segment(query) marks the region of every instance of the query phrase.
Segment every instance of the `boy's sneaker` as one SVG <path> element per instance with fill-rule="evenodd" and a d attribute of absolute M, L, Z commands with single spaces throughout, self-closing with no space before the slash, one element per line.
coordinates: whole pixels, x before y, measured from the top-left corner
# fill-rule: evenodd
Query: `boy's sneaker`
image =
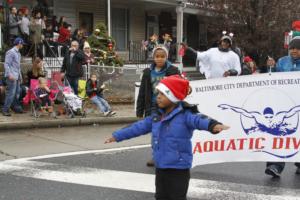
<path fill-rule="evenodd" d="M 4 111 L 2 112 L 3 116 L 10 117 L 11 115 L 11 113 L 10 112 L 6 112 Z"/>
<path fill-rule="evenodd" d="M 110 113 L 110 116 L 112 116 L 116 115 L 116 112 L 114 111 L 110 111 L 109 115 Z"/>
<path fill-rule="evenodd" d="M 272 166 L 273 165 L 271 165 L 267 167 L 265 171 L 265 174 L 272 176 L 274 178 L 280 178 L 280 174 L 277 168 Z"/>
<path fill-rule="evenodd" d="M 105 115 L 103 116 L 107 116 L 106 117 L 110 115 L 110 111 L 105 112 L 103 114 Z"/>

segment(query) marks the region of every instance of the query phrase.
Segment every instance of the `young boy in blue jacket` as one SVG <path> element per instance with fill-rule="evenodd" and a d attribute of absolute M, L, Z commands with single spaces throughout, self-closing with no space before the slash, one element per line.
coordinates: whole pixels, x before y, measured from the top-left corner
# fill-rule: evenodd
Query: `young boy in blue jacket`
<path fill-rule="evenodd" d="M 155 196 L 156 200 L 186 200 L 190 176 L 190 169 L 192 165 L 192 145 L 191 140 L 194 130 L 206 130 L 215 134 L 228 129 L 228 127 L 197 112 L 197 108 L 187 104 L 183 101 L 189 92 L 189 82 L 177 75 L 173 75 L 162 79 L 156 88 L 159 92 L 157 98 L 157 104 L 159 108 L 158 113 L 154 113 L 142 120 L 137 122 L 126 128 L 114 132 L 112 137 L 106 140 L 105 143 L 118 142 L 140 136 L 152 132 L 152 139 L 153 157 L 155 162 L 156 172 L 156 191 Z"/>

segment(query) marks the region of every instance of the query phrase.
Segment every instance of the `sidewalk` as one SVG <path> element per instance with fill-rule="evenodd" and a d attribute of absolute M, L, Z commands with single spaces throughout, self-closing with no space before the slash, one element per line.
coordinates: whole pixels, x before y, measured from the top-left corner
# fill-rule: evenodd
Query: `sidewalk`
<path fill-rule="evenodd" d="M 31 116 L 30 110 L 23 114 L 14 114 L 13 112 L 11 117 L 5 117 L 0 113 L 0 130 L 16 129 L 33 128 L 46 128 L 55 127 L 78 126 L 82 125 L 105 124 L 120 124 L 131 123 L 137 120 L 135 116 L 134 106 L 131 104 L 124 105 L 116 104 L 112 105 L 112 109 L 118 113 L 112 117 L 105 117 L 97 111 L 90 109 L 87 110 L 87 116 L 84 118 L 77 116 L 74 118 L 69 118 L 65 115 L 57 116 L 57 119 L 47 115 L 43 115 L 38 118 L 37 119 Z"/>

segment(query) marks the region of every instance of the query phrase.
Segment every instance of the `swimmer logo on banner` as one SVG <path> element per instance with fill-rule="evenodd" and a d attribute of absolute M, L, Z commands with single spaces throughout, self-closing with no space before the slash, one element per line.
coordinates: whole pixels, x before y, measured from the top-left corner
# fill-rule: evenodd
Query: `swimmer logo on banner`
<path fill-rule="evenodd" d="M 188 103 L 198 104 L 199 111 L 231 127 L 230 129 L 217 135 L 213 135 L 204 131 L 195 131 L 193 138 L 193 142 L 194 166 L 213 163 L 247 161 L 278 161 L 291 162 L 300 161 L 300 144 L 299 123 L 300 101 L 300 72 L 285 72 L 287 73 L 260 74 L 256 75 L 235 77 L 195 81 L 190 82 L 194 92 L 187 99 Z"/>

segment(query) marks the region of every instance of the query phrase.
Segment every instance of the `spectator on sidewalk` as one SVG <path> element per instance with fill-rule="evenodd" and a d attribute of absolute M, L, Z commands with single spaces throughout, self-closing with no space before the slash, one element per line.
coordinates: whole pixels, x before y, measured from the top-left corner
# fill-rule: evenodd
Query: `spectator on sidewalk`
<path fill-rule="evenodd" d="M 41 19 L 41 15 L 39 12 L 35 14 L 35 16 L 31 19 L 30 28 L 32 45 L 30 51 L 32 57 L 43 57 L 42 48 L 42 39 L 43 39 L 42 35 L 42 31 L 44 24 L 43 20 Z"/>
<path fill-rule="evenodd" d="M 153 52 L 154 48 L 158 45 L 158 35 L 156 34 L 152 34 L 154 35 L 150 36 L 149 40 L 148 40 L 143 44 L 145 49 L 147 52 L 147 60 L 151 62 L 153 61 L 153 54 L 154 50 Z"/>
<path fill-rule="evenodd" d="M 249 56 L 245 56 L 247 57 L 244 57 L 242 67 L 242 71 L 241 75 L 249 75 L 258 73 L 255 61 Z"/>
<path fill-rule="evenodd" d="M 26 55 L 28 52 L 29 48 L 28 43 L 29 45 L 30 33 L 30 28 L 29 30 L 30 24 L 30 20 L 28 16 L 29 14 L 29 10 L 26 6 L 19 10 L 21 10 L 21 21 L 20 28 L 22 37 L 27 45 L 27 46 L 24 47 L 23 55 Z"/>
<path fill-rule="evenodd" d="M 20 36 L 20 30 L 21 20 L 18 18 L 17 13 L 17 8 L 13 6 L 13 7 L 10 8 L 10 12 L 11 12 L 9 16 L 9 33 L 10 43 L 13 47 L 14 43 L 14 40 L 18 37 Z"/>
<path fill-rule="evenodd" d="M 52 27 L 54 32 L 58 33 L 59 31 L 59 26 L 57 20 L 57 16 L 53 16 L 51 21 Z"/>
<path fill-rule="evenodd" d="M 78 82 L 79 78 L 83 76 L 83 69 L 82 65 L 84 64 L 85 58 L 84 54 L 79 48 L 79 43 L 76 41 L 72 41 L 71 46 L 71 47 L 64 57 L 63 64 L 61 70 L 61 74 L 62 78 L 66 78 L 73 90 L 76 95 L 78 95 Z"/>
<path fill-rule="evenodd" d="M 61 16 L 58 24 L 58 31 L 62 26 L 63 28 L 64 23 L 68 23 L 66 21 L 66 17 L 65 16 Z"/>
<path fill-rule="evenodd" d="M 47 79 L 40 77 L 38 80 L 38 88 L 37 88 L 34 90 L 35 94 L 40 101 L 41 103 L 41 110 L 44 111 L 48 111 L 50 113 L 54 112 L 53 111 L 52 102 L 51 104 L 50 96 L 50 92 L 51 92 L 47 84 Z"/>
<path fill-rule="evenodd" d="M 186 200 L 190 178 L 190 169 L 192 166 L 193 157 L 191 140 L 194 130 L 203 130 L 211 132 L 213 134 L 217 134 L 222 131 L 230 128 L 214 120 L 199 113 L 196 106 L 189 105 L 183 101 L 188 94 L 189 88 L 189 82 L 177 76 L 163 78 L 156 88 L 159 92 L 157 99 L 157 103 L 160 109 L 158 113 L 153 113 L 152 115 L 125 128 L 118 130 L 113 133 L 111 138 L 107 139 L 105 143 L 119 142 L 147 134 L 151 132 L 153 144 L 153 155 L 156 167 L 155 174 L 155 200 Z"/>
<path fill-rule="evenodd" d="M 92 74 L 90 78 L 87 82 L 86 87 L 86 92 L 91 101 L 98 107 L 99 111 L 103 113 L 105 117 L 106 116 L 112 116 L 116 114 L 116 112 L 111 110 L 111 108 L 106 100 L 104 99 L 103 94 L 104 89 L 105 91 L 105 86 L 102 81 L 98 80 L 96 74 Z"/>
<path fill-rule="evenodd" d="M 82 49 L 83 49 L 84 43 L 85 42 L 84 39 L 85 39 L 84 37 L 84 33 L 83 29 L 79 28 L 80 29 L 76 29 L 73 34 L 72 37 L 73 42 L 74 40 L 78 41 L 79 45 L 79 48 Z"/>
<path fill-rule="evenodd" d="M 260 68 L 259 72 L 262 73 L 270 73 L 275 72 L 276 63 L 275 59 L 270 56 L 267 56 L 265 60 L 265 65 L 260 67 Z"/>
<path fill-rule="evenodd" d="M 91 48 L 88 42 L 85 42 L 83 50 L 84 50 L 85 58 L 85 64 L 91 65 L 89 64 L 94 64 L 95 62 L 94 54 L 91 52 Z"/>
<path fill-rule="evenodd" d="M 45 75 L 43 71 L 43 60 L 41 58 L 37 57 L 36 57 L 33 62 L 32 69 L 27 72 L 27 84 L 26 84 L 29 88 L 30 86 L 30 82 L 32 79 L 36 80 L 40 78 L 41 77 L 45 77 Z"/>
<path fill-rule="evenodd" d="M 57 42 L 54 41 L 54 33 L 53 29 L 52 24 L 47 24 L 46 28 L 43 32 L 44 37 L 44 41 L 43 41 L 46 53 L 46 57 L 56 57 L 58 54 L 57 49 L 58 47 Z"/>
<path fill-rule="evenodd" d="M 236 76 L 241 74 L 241 65 L 239 56 L 234 52 L 231 49 L 232 44 L 232 40 L 230 36 L 225 35 L 221 39 L 219 45 L 219 47 L 214 48 L 210 48 L 209 50 L 202 52 L 198 52 L 191 48 L 186 46 L 187 45 L 183 44 L 187 51 L 190 51 L 199 61 L 200 68 L 200 72 L 205 75 L 206 79 L 214 78 L 218 78 L 232 76 Z"/>
<path fill-rule="evenodd" d="M 23 109 L 22 109 L 18 99 L 19 99 L 20 91 L 20 85 L 22 81 L 20 62 L 21 62 L 21 59 L 20 48 L 21 50 L 24 44 L 24 40 L 20 38 L 16 38 L 14 41 L 14 47 L 8 51 L 6 52 L 4 68 L 5 68 L 5 76 L 4 74 L 6 81 L 6 94 L 5 101 L 4 105 L 2 109 L 2 112 L 4 116 L 11 116 L 10 112 L 10 108 L 11 108 L 17 113 L 23 113 Z"/>
<path fill-rule="evenodd" d="M 142 76 L 141 83 L 137 100 L 136 116 L 140 118 L 150 116 L 152 112 L 156 112 L 157 108 L 156 100 L 158 92 L 155 87 L 158 85 L 159 81 L 163 79 L 164 77 L 173 75 L 180 74 L 178 68 L 174 66 L 167 60 L 168 56 L 168 50 L 162 45 L 158 45 L 153 49 L 153 53 L 154 63 L 150 67 L 145 69 Z M 149 160 L 147 163 L 147 166 L 154 166 L 153 160 Z"/>
<path fill-rule="evenodd" d="M 41 12 L 41 17 L 48 16 L 49 12 L 49 10 L 47 0 L 37 0 L 37 4 L 34 6 L 33 11 L 35 13 L 39 12 L 40 14 Z"/>
<path fill-rule="evenodd" d="M 65 22 L 64 23 L 62 27 L 60 27 L 59 32 L 59 36 L 57 42 L 61 45 L 63 46 L 62 52 L 62 56 L 64 56 L 66 54 L 68 47 L 70 43 L 71 32 L 70 31 L 69 27 L 70 25 Z"/>
<path fill-rule="evenodd" d="M 283 72 L 300 71 L 300 36 L 297 36 L 293 38 L 289 44 L 289 55 L 283 57 L 278 60 L 276 67 L 276 72 Z M 267 165 L 267 169 L 266 167 L 265 173 L 274 177 L 280 177 L 281 174 L 284 169 L 286 163 L 282 162 L 268 162 Z M 296 174 L 300 174 L 300 163 L 295 163 L 296 167 L 297 167 Z"/>

